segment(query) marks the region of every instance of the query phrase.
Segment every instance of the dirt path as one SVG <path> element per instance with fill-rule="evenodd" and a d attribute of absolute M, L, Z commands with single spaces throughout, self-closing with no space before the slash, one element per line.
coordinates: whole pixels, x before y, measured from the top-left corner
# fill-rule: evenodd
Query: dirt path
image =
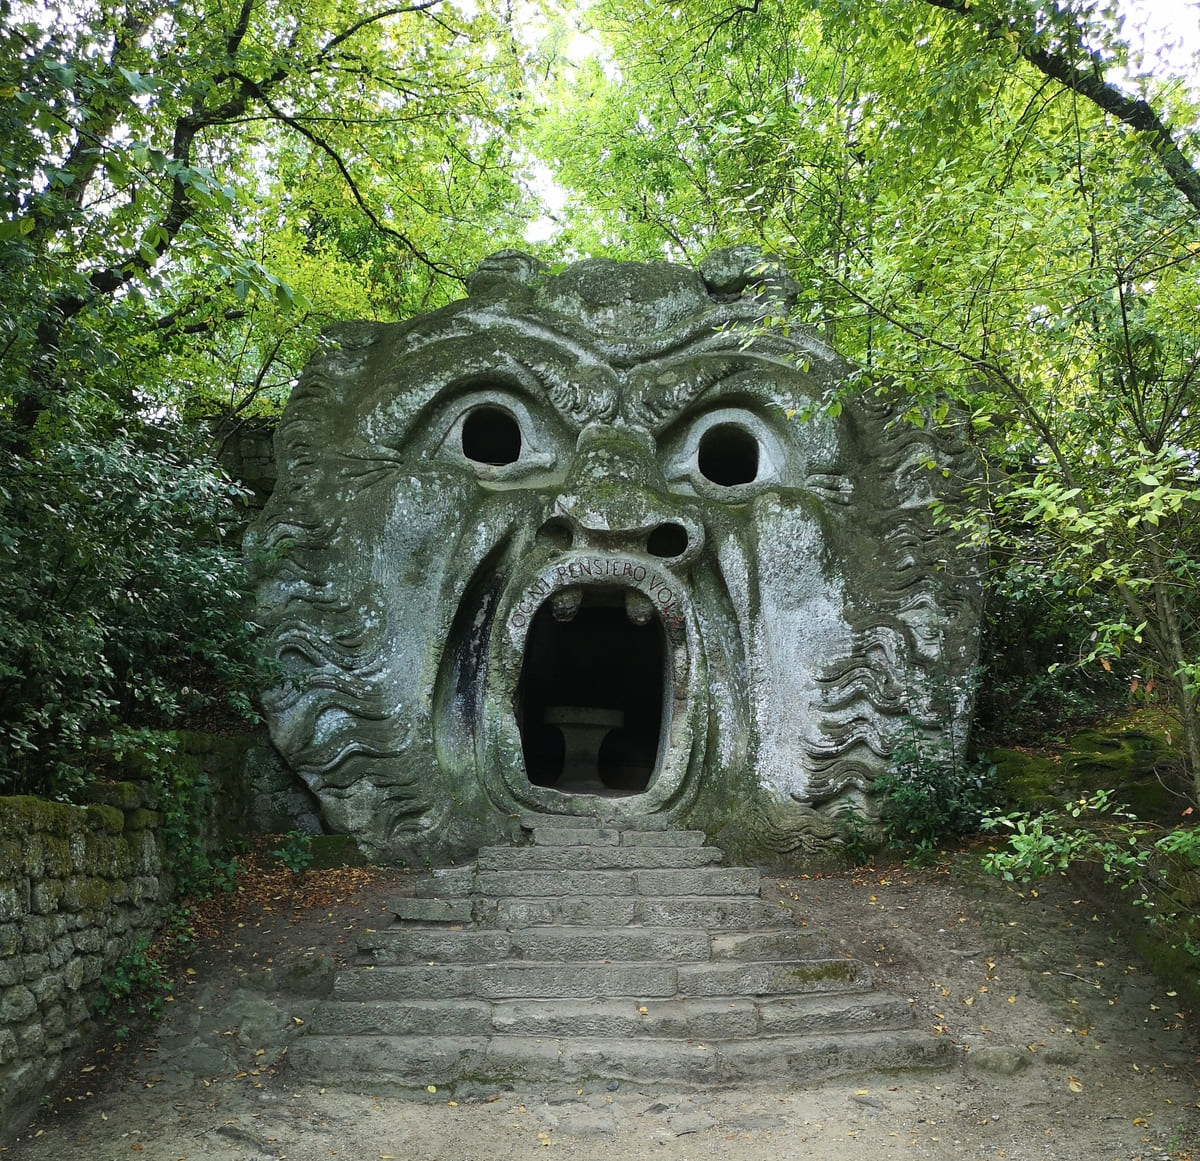
<path fill-rule="evenodd" d="M 352 1091 L 332 1076 L 315 1085 L 288 1072 L 282 1042 L 302 1032 L 311 992 L 353 953 L 353 932 L 378 923 L 395 883 L 351 872 L 258 875 L 179 971 L 176 996 L 154 1040 L 117 1053 L 110 1048 L 89 1060 L 22 1139 L 3 1152 L 4 1161 L 264 1161 L 270 1157 L 301 1161 L 483 1161 L 487 1158 L 653 1158 L 669 1161 L 909 1157 L 1079 1161 L 1200 1161 L 1200 1045 L 1195 1018 L 1142 967 L 1098 911 L 1061 879 L 1024 893 L 978 875 L 968 854 L 948 866 L 918 873 L 902 867 L 815 878 L 773 878 L 769 887 L 808 926 L 830 932 L 842 951 L 873 963 L 884 986 L 912 1002 L 920 1025 L 953 1044 L 953 1066 L 937 1073 L 851 1076 L 808 1089 L 748 1088 L 681 1093 L 646 1085 L 472 1087 L 408 1094 Z"/>

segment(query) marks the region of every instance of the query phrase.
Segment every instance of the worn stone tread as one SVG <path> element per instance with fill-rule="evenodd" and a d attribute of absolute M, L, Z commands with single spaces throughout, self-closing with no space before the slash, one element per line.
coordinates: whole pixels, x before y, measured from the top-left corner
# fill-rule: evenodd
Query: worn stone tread
<path fill-rule="evenodd" d="M 576 1081 L 595 1078 L 705 1085 L 775 1080 L 808 1083 L 870 1069 L 938 1067 L 945 1066 L 948 1046 L 924 1033 L 890 1031 L 883 1033 L 857 1032 L 811 1036 L 769 1035 L 748 1039 L 627 1038 L 599 1036 L 551 1037 L 509 1036 L 310 1036 L 297 1041 L 288 1056 L 294 1067 L 313 1074 L 333 1070 L 340 1076 L 401 1084 L 451 1086 L 456 1079 L 504 1081 L 514 1079 Z"/>
<path fill-rule="evenodd" d="M 332 998 L 321 1003 L 289 1058 L 300 1069 L 328 1068 L 397 1085 L 441 1085 L 465 1078 L 575 1080 L 590 1077 L 710 1084 L 779 1080 L 804 1083 L 866 1068 L 913 1068 L 945 1063 L 945 1045 L 915 1028 L 912 1004 L 875 990 L 868 964 L 834 956 L 827 935 L 799 928 L 790 906 L 761 896 L 762 875 L 756 869 L 718 866 L 723 854 L 699 832 L 638 828 L 616 818 L 525 819 L 534 845 L 484 848 L 476 864 L 435 873 L 415 884 L 411 895 L 394 901 L 398 924 L 360 935 L 359 950 L 374 957 L 374 964 L 337 973 Z"/>
<path fill-rule="evenodd" d="M 487 1002 L 458 999 L 359 1002 L 323 1001 L 310 1018 L 311 1033 L 323 1035 L 476 1035 L 509 1034 L 533 1037 L 567 1037 L 588 1036 L 723 1039 L 771 1034 L 807 1035 L 865 1031 L 909 1030 L 913 1025 L 911 1005 L 895 997 L 875 993 L 864 996 L 820 994 L 787 997 L 648 1000 L 640 1004 L 631 1000 L 528 999 Z"/>
<path fill-rule="evenodd" d="M 674 963 L 662 960 L 550 961 L 525 959 L 478 963 L 420 963 L 343 970 L 334 980 L 335 999 L 376 1000 L 462 996 L 490 1000 L 529 998 L 591 999 L 624 997 L 640 1001 L 654 998 L 777 995 L 800 995 L 810 992 L 833 992 L 868 989 L 872 983 L 870 969 L 860 961 L 847 959 L 792 961 Z"/>
<path fill-rule="evenodd" d="M 666 960 L 676 963 L 709 959 L 713 943 L 705 929 L 632 925 L 551 924 L 505 929 L 394 928 L 362 934 L 357 942 L 360 950 L 372 953 L 376 964 L 389 966 L 416 963 L 489 963 L 508 959 L 553 961 Z M 815 941 L 809 947 L 820 951 Z"/>
<path fill-rule="evenodd" d="M 585 841 L 571 845 L 537 846 L 484 847 L 479 853 L 480 871 L 512 871 L 519 872 L 553 870 L 683 870 L 714 865 L 721 861 L 724 853 L 718 848 L 700 845 L 672 846 L 653 844 L 591 844 Z"/>

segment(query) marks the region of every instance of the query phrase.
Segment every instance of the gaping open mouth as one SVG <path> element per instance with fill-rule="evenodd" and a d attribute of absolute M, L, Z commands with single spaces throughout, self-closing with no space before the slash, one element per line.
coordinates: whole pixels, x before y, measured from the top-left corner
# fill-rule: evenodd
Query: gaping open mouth
<path fill-rule="evenodd" d="M 671 670 L 664 627 L 650 599 L 638 589 L 615 585 L 581 585 L 557 590 L 540 606 L 527 632 L 516 706 L 526 772 L 530 783 L 566 794 L 625 796 L 643 793 L 651 784 L 661 760 L 665 733 L 665 708 L 671 704 Z"/>

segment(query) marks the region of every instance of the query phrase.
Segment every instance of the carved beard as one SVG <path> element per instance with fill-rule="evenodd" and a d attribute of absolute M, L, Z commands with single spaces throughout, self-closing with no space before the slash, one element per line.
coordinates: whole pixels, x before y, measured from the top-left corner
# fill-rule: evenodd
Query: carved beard
<path fill-rule="evenodd" d="M 610 812 L 710 819 L 757 795 L 821 805 L 862 804 L 901 723 L 938 737 L 946 716 L 922 682 L 934 670 L 965 676 L 973 658 L 974 560 L 950 571 L 926 511 L 934 461 L 954 473 L 969 456 L 938 433 L 890 425 L 887 409 L 851 399 L 839 418 L 789 419 L 785 410 L 816 402 L 849 368 L 809 333 L 761 331 L 759 301 L 714 302 L 690 270 L 583 263 L 534 290 L 505 284 L 407 325 L 340 327 L 337 346 L 309 367 L 288 408 L 278 435 L 280 482 L 250 546 L 277 559 L 261 568 L 260 611 L 288 679 L 265 696 L 274 742 L 318 796 L 331 827 L 352 833 L 372 856 L 465 846 L 520 812 L 594 813 L 598 796 Z"/>

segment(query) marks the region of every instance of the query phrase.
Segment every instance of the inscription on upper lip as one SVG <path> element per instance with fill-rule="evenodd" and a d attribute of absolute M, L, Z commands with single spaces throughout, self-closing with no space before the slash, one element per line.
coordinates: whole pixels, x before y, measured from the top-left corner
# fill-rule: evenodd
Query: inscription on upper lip
<path fill-rule="evenodd" d="M 606 556 L 581 556 L 559 562 L 544 572 L 523 591 L 509 615 L 508 622 L 512 628 L 524 628 L 547 599 L 555 597 L 554 614 L 559 621 L 570 621 L 582 603 L 571 593 L 581 585 L 617 583 L 627 585 L 626 614 L 632 622 L 639 625 L 647 624 L 653 612 L 657 613 L 669 628 L 677 628 L 683 623 L 678 581 L 665 575 L 654 567 L 634 559 Z"/>

